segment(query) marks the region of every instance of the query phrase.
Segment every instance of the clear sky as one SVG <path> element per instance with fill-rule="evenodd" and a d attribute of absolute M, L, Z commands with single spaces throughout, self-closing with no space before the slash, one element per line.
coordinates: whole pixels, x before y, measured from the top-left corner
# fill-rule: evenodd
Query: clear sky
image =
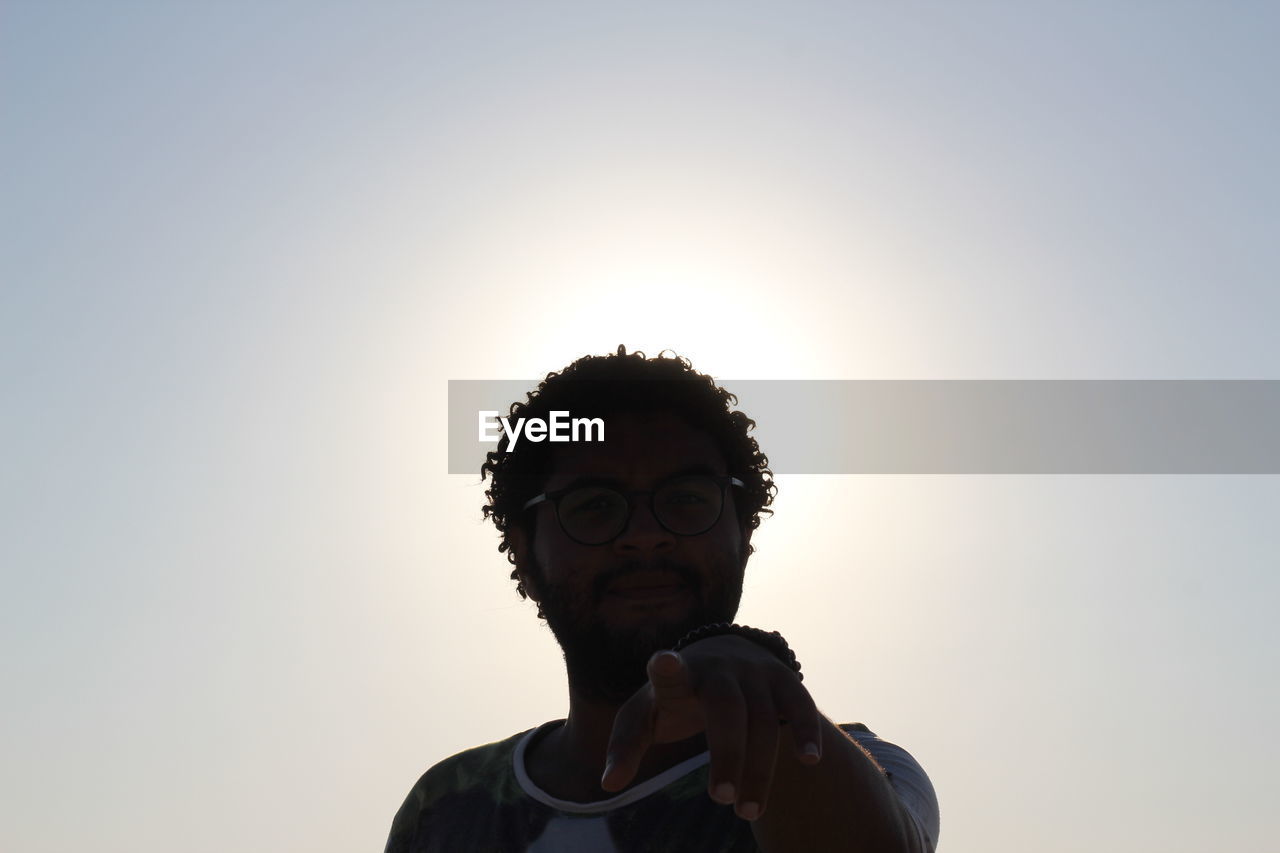
<path fill-rule="evenodd" d="M 672 348 L 718 378 L 1279 378 L 1280 17 L 1270 3 L 765 3 L 562 4 L 11 2 L 0 13 L 0 564 L 1 848 L 7 851 L 379 851 L 394 812 L 417 775 L 442 757 L 563 715 L 566 694 L 556 646 L 512 588 L 475 478 L 445 473 L 446 380 L 536 377 L 590 351 Z M 1275 477 L 780 477 L 776 515 L 758 531 L 740 621 L 782 631 L 796 648 L 819 706 L 838 721 L 860 721 L 916 754 L 939 789 L 945 853 L 1255 850 L 1274 836 L 1278 643 L 1280 481 Z"/>

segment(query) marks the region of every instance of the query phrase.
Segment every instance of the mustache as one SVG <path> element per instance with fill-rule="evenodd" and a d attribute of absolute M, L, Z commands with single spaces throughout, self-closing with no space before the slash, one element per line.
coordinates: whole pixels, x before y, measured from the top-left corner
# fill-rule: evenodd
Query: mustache
<path fill-rule="evenodd" d="M 696 593 L 700 593 L 700 586 L 696 572 L 686 564 L 677 562 L 666 557 L 656 557 L 644 560 L 636 559 L 627 560 L 601 571 L 594 580 L 592 589 L 595 600 L 600 601 L 605 595 L 608 588 L 617 581 L 630 575 L 648 572 L 670 572 L 680 577 L 682 582 Z"/>

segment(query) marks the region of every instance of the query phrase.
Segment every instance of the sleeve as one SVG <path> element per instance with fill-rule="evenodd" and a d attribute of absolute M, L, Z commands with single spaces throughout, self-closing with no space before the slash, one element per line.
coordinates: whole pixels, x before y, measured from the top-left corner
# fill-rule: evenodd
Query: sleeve
<path fill-rule="evenodd" d="M 927 775 L 919 763 L 904 749 L 892 743 L 881 739 L 861 726 L 840 726 L 843 730 L 868 751 L 875 760 L 885 771 L 888 780 L 913 819 L 914 826 L 921 849 L 931 852 L 935 850 L 940 830 L 940 811 L 935 791 Z"/>
<path fill-rule="evenodd" d="M 520 789 L 513 770 L 513 751 L 525 732 L 502 741 L 470 749 L 439 762 L 423 774 L 411 790 L 393 819 L 384 853 L 438 853 L 442 851 L 464 850 L 509 853 L 525 850 L 530 840 L 543 831 L 549 810 L 531 801 Z"/>
<path fill-rule="evenodd" d="M 411 790 L 394 817 L 388 838 L 383 853 L 409 853 L 417 834 L 420 847 L 426 839 L 419 836 L 417 824 L 419 816 L 423 808 L 423 800 L 422 789 L 424 785 L 425 775 Z"/>

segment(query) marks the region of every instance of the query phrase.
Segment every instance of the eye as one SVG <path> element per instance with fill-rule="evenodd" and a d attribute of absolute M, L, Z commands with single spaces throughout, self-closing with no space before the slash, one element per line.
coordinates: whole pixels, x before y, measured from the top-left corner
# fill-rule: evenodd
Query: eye
<path fill-rule="evenodd" d="M 721 497 L 720 488 L 712 478 L 699 476 L 693 476 L 679 479 L 664 486 L 657 496 L 661 504 L 675 508 L 689 508 L 706 506 L 717 504 Z"/>
<path fill-rule="evenodd" d="M 561 512 L 573 516 L 582 516 L 596 514 L 606 514 L 614 512 L 622 500 L 618 494 L 609 490 L 595 489 L 589 489 L 574 492 L 564 497 L 561 506 Z"/>
<path fill-rule="evenodd" d="M 698 492 L 683 490 L 668 493 L 664 498 L 664 502 L 670 505 L 698 505 L 707 503 L 708 499 L 706 495 Z"/>

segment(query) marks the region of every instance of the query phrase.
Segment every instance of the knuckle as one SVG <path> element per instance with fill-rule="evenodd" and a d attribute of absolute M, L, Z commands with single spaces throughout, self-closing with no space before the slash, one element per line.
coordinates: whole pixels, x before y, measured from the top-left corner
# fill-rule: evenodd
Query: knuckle
<path fill-rule="evenodd" d="M 703 691 L 714 694 L 740 694 L 739 679 L 727 669 L 718 669 L 706 673 L 701 680 Z"/>
<path fill-rule="evenodd" d="M 709 687 L 700 694 L 702 699 L 709 704 L 717 706 L 741 706 L 745 704 L 742 694 L 738 691 L 729 687 L 718 686 Z"/>

